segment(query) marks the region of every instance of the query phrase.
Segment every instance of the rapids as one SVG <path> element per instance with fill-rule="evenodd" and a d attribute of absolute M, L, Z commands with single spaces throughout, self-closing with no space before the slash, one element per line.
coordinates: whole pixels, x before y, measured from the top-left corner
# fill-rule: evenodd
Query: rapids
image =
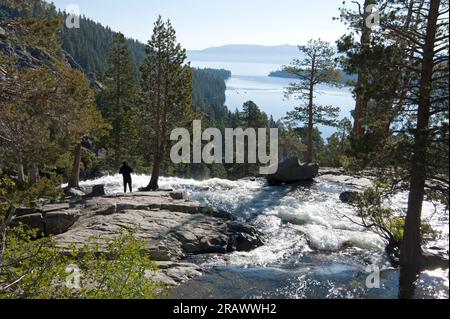
<path fill-rule="evenodd" d="M 341 216 L 356 216 L 352 208 L 339 200 L 339 193 L 353 189 L 321 178 L 311 185 L 302 186 L 268 187 L 263 180 L 246 180 L 232 181 L 219 179 L 197 180 L 163 177 L 160 181 L 160 188 L 186 189 L 190 198 L 225 210 L 257 227 L 263 235 L 265 245 L 251 252 L 245 253 L 239 252 L 227 255 L 194 256 L 190 258 L 206 270 L 202 278 L 189 282 L 172 292 L 173 298 L 300 298 L 396 298 L 398 293 L 398 270 L 392 268 L 384 252 L 385 243 L 375 234 L 354 224 Z M 439 234 L 437 240 L 429 243 L 428 247 L 448 256 L 449 237 L 448 214 L 443 207 L 424 202 L 424 216 Z M 449 298 L 448 270 L 438 270 L 433 272 L 426 272 L 421 275 L 416 292 L 416 298 Z M 123 192 L 121 176 L 115 175 L 81 183 L 82 187 L 103 183 L 108 194 Z M 380 289 L 366 288 L 366 280 L 375 265 L 380 271 Z M 407 194 L 399 194 L 390 200 L 391 207 L 398 210 L 406 208 Z M 150 176 L 142 175 L 133 175 L 133 189 L 147 185 Z"/>

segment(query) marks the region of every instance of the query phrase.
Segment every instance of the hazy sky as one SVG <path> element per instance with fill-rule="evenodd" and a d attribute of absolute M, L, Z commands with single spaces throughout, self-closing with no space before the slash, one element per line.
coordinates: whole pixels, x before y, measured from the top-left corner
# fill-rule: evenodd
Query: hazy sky
<path fill-rule="evenodd" d="M 63 9 L 68 5 L 75 4 L 80 8 L 81 14 L 110 27 L 116 31 L 120 31 L 126 35 L 144 42 L 151 36 L 153 24 L 160 13 L 165 19 L 170 18 L 177 31 L 178 39 L 186 49 L 199 49 L 227 44 L 255 44 L 268 45 L 291 44 L 301 44 L 312 38 L 320 38 L 330 41 L 336 41 L 345 31 L 345 26 L 340 22 L 331 19 L 339 14 L 338 9 L 343 0 L 52 0 L 58 8 Z"/>

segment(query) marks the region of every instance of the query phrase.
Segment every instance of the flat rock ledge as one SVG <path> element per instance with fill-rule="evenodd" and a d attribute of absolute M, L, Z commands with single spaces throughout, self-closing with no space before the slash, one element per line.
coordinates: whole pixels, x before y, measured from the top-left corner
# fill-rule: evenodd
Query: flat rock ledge
<path fill-rule="evenodd" d="M 63 249 L 73 246 L 77 247 L 81 246 L 93 238 L 99 238 L 103 240 L 110 240 L 116 238 L 123 229 L 136 229 L 136 238 L 147 241 L 147 248 L 153 261 L 157 263 L 161 270 L 156 275 L 156 279 L 168 285 L 175 285 L 200 275 L 202 270 L 196 265 L 182 261 L 190 255 L 207 254 L 222 254 L 238 251 L 249 251 L 262 245 L 261 234 L 252 226 L 236 220 L 231 214 L 197 202 L 187 200 L 185 192 L 141 192 L 137 193 L 87 198 L 70 204 L 62 204 L 52 208 L 51 214 L 46 213 L 47 207 L 39 208 L 38 212 L 24 211 L 18 219 L 25 224 L 29 215 L 40 215 L 45 220 L 53 216 L 53 224 L 58 225 L 58 216 L 64 216 L 63 225 L 52 232 L 59 247 Z"/>

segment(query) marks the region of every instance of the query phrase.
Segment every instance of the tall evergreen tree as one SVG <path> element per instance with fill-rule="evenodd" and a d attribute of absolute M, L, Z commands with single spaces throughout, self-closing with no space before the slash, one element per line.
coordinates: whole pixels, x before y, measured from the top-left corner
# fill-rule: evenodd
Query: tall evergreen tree
<path fill-rule="evenodd" d="M 290 66 L 285 66 L 283 70 L 295 76 L 299 81 L 292 84 L 287 89 L 286 96 L 293 96 L 305 104 L 295 107 L 294 111 L 288 112 L 287 116 L 287 120 L 294 123 L 301 122 L 306 123 L 308 133 L 306 162 L 313 163 L 313 131 L 316 124 L 332 126 L 336 124 L 335 121 L 338 117 L 339 109 L 331 106 L 326 106 L 318 105 L 314 103 L 316 85 L 325 84 L 338 85 L 340 82 L 340 74 L 336 69 L 335 54 L 337 53 L 331 48 L 330 44 L 320 40 L 310 40 L 306 46 L 298 48 L 305 56 L 304 60 L 295 59 Z"/>
<path fill-rule="evenodd" d="M 240 115 L 241 126 L 245 129 L 251 128 L 255 130 L 256 134 L 256 150 L 259 151 L 259 147 L 258 140 L 259 139 L 258 132 L 258 128 L 266 128 L 269 126 L 268 119 L 267 115 L 261 111 L 258 105 L 252 101 L 248 101 L 243 104 L 242 111 Z M 258 165 L 255 163 L 251 163 L 249 159 L 243 164 L 239 164 L 235 165 L 239 168 L 239 173 L 241 177 L 246 176 L 258 176 Z M 247 139 L 244 143 L 245 143 L 245 149 L 250 151 L 250 143 Z M 236 167 L 234 168 L 235 174 L 237 173 Z"/>
<path fill-rule="evenodd" d="M 448 0 L 394 1 L 377 1 L 381 18 L 379 27 L 364 55 L 353 59 L 352 63 L 369 65 L 369 81 L 365 90 L 378 112 L 368 113 L 364 121 L 369 128 L 383 121 L 386 114 L 390 117 L 384 124 L 384 132 L 370 152 L 371 161 L 365 165 L 375 164 L 379 170 L 379 176 L 391 184 L 391 191 L 409 191 L 408 204 L 405 208 L 403 234 L 400 250 L 401 278 L 401 297 L 412 297 L 411 283 L 416 280 L 418 272 L 439 263 L 439 258 L 423 251 L 423 231 L 422 208 L 424 200 L 439 200 L 448 206 L 448 115 L 449 23 L 448 16 L 449 4 Z"/>
<path fill-rule="evenodd" d="M 170 133 L 173 128 L 186 126 L 192 117 L 192 71 L 189 65 L 185 63 L 187 57 L 186 52 L 176 40 L 176 33 L 169 20 L 165 23 L 160 16 L 154 26 L 153 34 L 146 47 L 147 56 L 141 67 L 142 78 L 141 82 L 143 102 L 142 116 L 146 130 L 149 134 L 153 151 L 153 166 L 151 179 L 147 189 L 154 190 L 159 188 L 158 182 L 161 171 L 161 166 L 165 158 Z"/>
<path fill-rule="evenodd" d="M 111 148 L 113 152 L 113 157 L 112 164 L 116 169 L 120 164 L 122 159 L 129 159 L 136 153 L 137 133 L 137 117 L 138 83 L 127 41 L 122 33 L 115 34 L 109 52 L 104 82 L 106 89 L 100 94 L 99 105 L 105 118 L 112 124 L 111 139 Z"/>
<path fill-rule="evenodd" d="M 33 17 L 30 13 L 25 11 L 21 17 L 10 18 L 4 27 L 9 31 L 5 41 L 14 48 L 13 52 L 23 52 L 25 45 L 28 50 L 38 51 L 46 62 L 36 66 L 27 64 L 23 65 L 7 53 L 0 55 L 0 59 L 6 72 L 0 83 L 0 144 L 7 158 L 17 163 L 19 179 L 22 183 L 25 179 L 25 173 L 28 172 L 29 180 L 34 183 L 39 177 L 39 171 L 55 164 L 60 155 L 64 153 L 76 145 L 76 154 L 69 185 L 74 187 L 78 186 L 80 160 L 78 151 L 81 140 L 85 135 L 90 135 L 98 128 L 102 126 L 102 119 L 95 106 L 93 94 L 85 77 L 79 70 L 72 69 L 65 64 L 57 38 L 58 27 L 60 23 L 57 18 Z"/>
<path fill-rule="evenodd" d="M 260 110 L 260 108 L 252 101 L 248 101 L 243 104 L 243 110 L 240 117 L 243 125 L 247 128 L 253 128 L 257 129 L 260 128 L 264 128 L 268 126 L 268 118 L 266 114 Z"/>
<path fill-rule="evenodd" d="M 401 247 L 401 258 L 400 262 L 402 267 L 420 269 L 423 265 L 423 258 L 421 228 L 422 220 L 421 216 L 423 202 L 425 198 L 428 179 L 438 179 L 447 184 L 448 192 L 448 170 L 447 177 L 443 177 L 433 166 L 433 162 L 430 156 L 434 148 L 440 144 L 449 142 L 444 140 L 448 133 L 442 136 L 442 127 L 448 131 L 448 61 L 449 57 L 448 46 L 449 28 L 448 19 L 449 1 L 432 0 L 418 8 L 423 18 L 422 27 L 419 34 L 408 35 L 408 29 L 400 29 L 394 25 L 386 26 L 394 32 L 392 34 L 399 38 L 414 36 L 415 41 L 410 43 L 411 49 L 415 48 L 414 64 L 408 67 L 413 68 L 417 80 L 410 88 L 410 98 L 414 105 L 413 130 L 412 156 L 409 169 L 410 177 L 410 188 L 404 235 Z M 440 154 L 448 157 L 448 147 L 447 154 Z"/>
<path fill-rule="evenodd" d="M 360 59 L 366 55 L 367 50 L 369 50 L 372 36 L 372 31 L 369 22 L 371 11 L 369 10 L 371 5 L 375 4 L 376 0 L 364 0 L 363 8 L 359 5 L 357 13 L 341 8 L 341 18 L 347 22 L 360 36 L 360 40 L 359 43 L 352 43 L 355 49 L 349 57 L 355 59 Z M 365 111 L 366 111 L 369 99 L 366 92 L 368 87 L 369 79 L 369 65 L 366 63 L 359 63 L 357 67 L 351 71 L 356 72 L 358 76 L 355 88 L 356 106 L 355 104 L 353 134 L 356 138 L 359 137 L 363 134 L 363 119 Z"/>

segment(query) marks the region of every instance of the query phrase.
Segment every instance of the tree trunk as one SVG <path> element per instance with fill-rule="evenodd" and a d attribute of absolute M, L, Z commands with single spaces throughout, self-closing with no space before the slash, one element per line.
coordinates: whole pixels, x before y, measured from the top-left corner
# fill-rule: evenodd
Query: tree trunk
<path fill-rule="evenodd" d="M 313 120 L 314 110 L 313 111 L 314 103 L 314 80 L 316 73 L 316 57 L 315 54 L 312 58 L 311 71 L 309 82 L 310 85 L 309 90 L 308 113 L 308 135 L 307 148 L 306 163 L 311 164 L 313 161 L 313 134 L 314 124 Z"/>
<path fill-rule="evenodd" d="M 19 158 L 16 165 L 17 165 L 18 180 L 19 184 L 21 184 L 25 183 L 24 164 L 23 166 L 22 160 L 23 159 Z"/>
<path fill-rule="evenodd" d="M 307 148 L 307 152 L 306 161 L 308 164 L 313 162 L 313 111 L 313 89 L 311 89 L 310 93 L 310 97 L 308 109 L 308 135 Z"/>
<path fill-rule="evenodd" d="M 368 78 L 367 69 L 363 66 L 359 69 L 358 74 L 357 87 L 358 91 L 356 99 L 354 125 L 353 134 L 356 138 L 362 136 L 363 132 L 363 125 L 362 118 L 367 106 L 368 101 L 365 93 L 364 92 L 368 84 Z M 361 27 L 362 32 L 360 41 L 362 54 L 363 54 L 370 45 L 371 33 L 371 29 L 366 25 L 366 21 L 370 14 L 366 12 L 366 8 L 370 5 L 374 4 L 374 0 L 365 0 L 364 4 L 364 8 L 363 19 Z"/>
<path fill-rule="evenodd" d="M 148 190 L 154 191 L 159 189 L 159 183 L 158 185 L 159 180 L 161 163 L 161 157 L 158 153 L 155 157 L 155 158 L 153 166 L 151 179 L 149 184 L 147 187 Z"/>
<path fill-rule="evenodd" d="M 161 146 L 161 111 L 163 106 L 161 96 L 161 63 L 159 54 L 158 52 L 157 72 L 157 76 L 156 105 L 156 118 L 154 128 L 156 136 L 155 146 L 155 150 L 153 166 L 151 179 L 149 184 L 146 189 L 154 191 L 159 188 L 158 182 L 160 173 L 161 160 L 162 160 L 161 153 L 162 155 Z"/>
<path fill-rule="evenodd" d="M 115 167 L 119 167 L 122 155 L 120 154 L 121 148 L 121 142 L 122 120 L 123 107 L 122 109 L 121 96 L 122 95 L 121 88 L 121 84 L 120 69 L 121 63 L 120 56 L 120 52 L 118 52 L 118 65 L 116 71 L 116 102 L 114 130 L 114 147 L 115 151 L 114 162 Z"/>
<path fill-rule="evenodd" d="M 82 146 L 80 142 L 79 144 L 76 145 L 74 152 L 74 160 L 71 174 L 68 185 L 69 188 L 78 188 L 79 186 L 80 165 L 81 161 Z"/>
<path fill-rule="evenodd" d="M 30 183 L 33 184 L 37 182 L 39 180 L 40 176 L 38 167 L 35 165 L 33 165 L 30 174 Z"/>
<path fill-rule="evenodd" d="M 401 255 L 400 262 L 401 266 L 407 269 L 416 268 L 420 267 L 420 262 L 422 254 L 421 245 L 421 216 L 424 197 L 424 191 L 427 174 L 427 157 L 428 130 L 430 118 L 431 98 L 434 53 L 437 29 L 437 21 L 439 14 L 440 0 L 431 0 L 427 25 L 427 30 L 425 42 L 423 49 L 423 55 L 417 119 L 417 128 L 415 134 L 415 141 L 411 172 L 410 189 L 407 214 L 405 224 L 405 229 L 401 249 Z"/>

